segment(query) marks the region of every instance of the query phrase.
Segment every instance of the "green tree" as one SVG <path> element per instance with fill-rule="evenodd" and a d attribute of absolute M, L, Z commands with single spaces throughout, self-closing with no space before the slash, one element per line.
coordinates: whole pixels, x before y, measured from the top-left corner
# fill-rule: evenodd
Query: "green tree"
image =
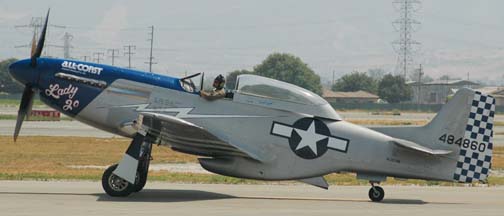
<path fill-rule="evenodd" d="M 246 70 L 235 70 L 235 71 L 228 73 L 226 77 L 226 88 L 229 89 L 234 89 L 236 84 L 236 80 L 237 76 L 244 74 L 252 74 L 253 72 Z"/>
<path fill-rule="evenodd" d="M 322 87 L 320 82 L 320 78 L 313 70 L 309 68 L 307 64 L 302 61 L 299 57 L 294 56 L 290 54 L 279 53 L 275 53 L 270 55 L 260 64 L 254 67 L 254 73 L 258 75 L 275 79 L 290 83 L 307 89 L 315 93 L 320 95 L 322 92 Z"/>
<path fill-rule="evenodd" d="M 11 58 L 10 59 L 4 60 L 0 62 L 0 92 L 5 92 L 11 94 L 22 93 L 23 91 L 23 86 L 17 82 L 12 78 L 8 72 L 8 68 L 10 64 L 16 61 L 17 61 L 17 59 Z"/>
<path fill-rule="evenodd" d="M 377 93 L 377 83 L 378 81 L 368 75 L 367 73 L 363 72 L 359 72 L 355 71 L 350 74 L 347 74 L 337 80 L 335 84 L 332 86 L 332 90 L 335 91 L 352 92 L 361 90 L 373 93 Z"/>
<path fill-rule="evenodd" d="M 405 79 L 401 76 L 394 76 L 390 74 L 386 74 L 379 83 L 378 88 L 378 94 L 380 98 L 385 100 L 390 103 L 399 103 L 403 101 L 407 101 L 411 99 L 412 94 L 412 90 L 410 86 L 406 85 Z"/>
<path fill-rule="evenodd" d="M 380 68 L 371 68 L 373 69 L 368 69 L 367 74 L 369 76 L 378 82 L 379 82 L 379 79 L 380 81 L 382 77 L 386 74 L 385 70 L 384 70 Z"/>

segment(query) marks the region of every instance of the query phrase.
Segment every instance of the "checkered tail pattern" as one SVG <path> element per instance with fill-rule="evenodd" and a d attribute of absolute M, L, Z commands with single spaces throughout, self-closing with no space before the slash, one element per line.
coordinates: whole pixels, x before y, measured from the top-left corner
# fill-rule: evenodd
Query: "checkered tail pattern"
<path fill-rule="evenodd" d="M 488 177 L 491 166 L 491 162 L 493 145 L 493 126 L 495 111 L 495 100 L 492 96 L 476 91 L 472 102 L 463 142 L 461 144 L 458 159 L 456 166 L 455 172 L 453 177 L 456 182 L 469 183 L 479 181 L 483 181 Z"/>

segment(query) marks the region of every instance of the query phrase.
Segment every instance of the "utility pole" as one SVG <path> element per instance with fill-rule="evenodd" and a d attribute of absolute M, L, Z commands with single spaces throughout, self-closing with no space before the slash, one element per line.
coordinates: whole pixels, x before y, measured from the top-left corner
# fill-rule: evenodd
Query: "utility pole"
<path fill-rule="evenodd" d="M 420 104 L 421 102 L 421 87 L 422 83 L 423 69 L 422 64 L 420 64 L 420 66 L 418 70 L 418 90 L 417 103 Z"/>
<path fill-rule="evenodd" d="M 70 50 L 72 47 L 70 43 L 73 38 L 73 35 L 72 35 L 67 32 L 65 32 L 65 33 L 62 39 L 63 39 L 64 43 L 63 47 L 64 53 L 64 58 L 66 59 L 71 59 Z"/>
<path fill-rule="evenodd" d="M 131 57 L 134 53 L 135 54 L 132 50 L 136 50 L 136 46 L 132 45 L 126 45 L 128 46 L 124 46 L 124 55 L 128 55 L 128 68 L 132 69 L 131 64 Z"/>
<path fill-rule="evenodd" d="M 144 62 L 147 64 L 149 64 L 149 72 L 152 72 L 152 65 L 154 64 L 158 64 L 155 62 L 153 62 L 154 57 L 153 56 L 153 50 L 154 34 L 154 26 L 149 26 L 150 30 L 151 30 L 149 34 L 150 38 L 147 40 L 150 41 L 150 51 L 149 62 Z"/>
<path fill-rule="evenodd" d="M 335 83 L 335 69 L 334 71 L 333 69 L 332 74 L 331 88 L 331 90 L 334 85 Z"/>
<path fill-rule="evenodd" d="M 99 64 L 102 59 L 102 58 L 104 55 L 104 53 L 102 52 L 95 52 L 94 54 L 93 52 L 94 60 L 95 62 Z"/>
<path fill-rule="evenodd" d="M 117 49 L 108 49 L 107 51 L 112 54 L 108 57 L 111 57 L 112 62 L 112 66 L 116 65 L 115 64 L 115 58 L 117 57 L 116 53 L 119 54 L 119 50 Z"/>
<path fill-rule="evenodd" d="M 393 24 L 399 34 L 399 39 L 392 42 L 394 48 L 398 55 L 396 67 L 396 73 L 400 74 L 406 79 L 410 69 L 410 65 L 415 61 L 413 56 L 419 48 L 420 43 L 412 39 L 412 33 L 416 31 L 415 27 L 421 23 L 414 19 L 414 15 L 418 8 L 420 1 L 418 0 L 394 0 L 393 3 L 396 7 L 396 9 L 401 13 L 400 18 L 394 21 Z"/>

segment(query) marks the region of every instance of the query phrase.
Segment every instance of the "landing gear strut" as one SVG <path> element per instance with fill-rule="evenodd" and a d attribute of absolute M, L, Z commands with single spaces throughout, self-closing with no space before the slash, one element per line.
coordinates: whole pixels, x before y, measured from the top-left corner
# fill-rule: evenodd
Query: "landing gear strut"
<path fill-rule="evenodd" d="M 138 192 L 142 190 L 146 184 L 151 157 L 152 143 L 147 136 L 137 134 L 131 143 L 120 164 L 113 165 L 106 169 L 102 177 L 102 187 L 108 195 L 115 197 L 124 197 L 129 195 L 134 192 Z M 123 173 L 131 173 L 135 175 L 129 179 L 120 177 L 119 175 L 126 175 Z"/>
<path fill-rule="evenodd" d="M 150 163 L 152 159 L 151 153 L 152 147 L 152 143 L 150 142 L 144 142 L 141 149 L 140 156 L 139 165 L 137 171 L 137 179 L 133 192 L 138 192 L 142 190 L 146 184 L 147 180 Z"/>
<path fill-rule="evenodd" d="M 370 182 L 371 186 L 372 186 L 368 194 L 370 199 L 374 202 L 378 202 L 382 201 L 385 195 L 384 189 L 379 186 L 375 186 L 375 182 Z"/>

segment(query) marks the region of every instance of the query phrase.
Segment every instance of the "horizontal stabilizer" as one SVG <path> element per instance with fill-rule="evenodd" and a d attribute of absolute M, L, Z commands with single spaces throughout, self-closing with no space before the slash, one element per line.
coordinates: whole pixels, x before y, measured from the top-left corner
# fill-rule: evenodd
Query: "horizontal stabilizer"
<path fill-rule="evenodd" d="M 394 144 L 399 147 L 408 149 L 421 153 L 429 155 L 437 156 L 442 155 L 447 155 L 451 153 L 452 153 L 452 151 L 446 150 L 435 150 L 418 144 L 413 142 L 401 139 L 396 139 L 392 141 L 390 141 Z"/>

